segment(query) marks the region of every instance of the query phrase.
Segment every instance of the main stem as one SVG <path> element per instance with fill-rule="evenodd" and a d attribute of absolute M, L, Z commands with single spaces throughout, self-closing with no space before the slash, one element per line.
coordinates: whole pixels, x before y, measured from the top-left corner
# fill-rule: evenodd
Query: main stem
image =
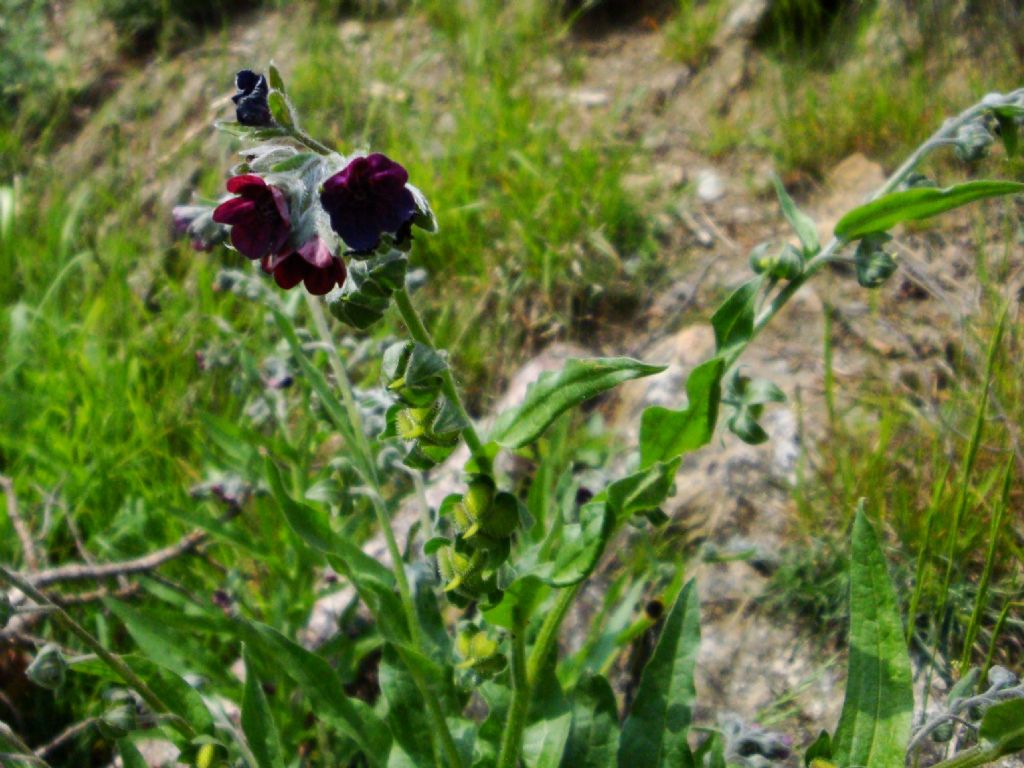
<path fill-rule="evenodd" d="M 376 519 L 385 539 L 411 640 L 415 648 L 424 655 L 428 655 L 409 583 L 404 568 L 404 561 L 380 492 L 380 482 L 371 450 L 362 426 L 362 419 L 355 401 L 350 380 L 336 348 L 320 303 L 315 297 L 306 294 L 307 303 L 316 330 L 326 348 L 329 363 L 334 374 L 350 422 L 355 443 L 352 447 L 360 453 L 364 479 L 372 486 L 370 496 Z M 426 704 L 428 712 L 448 761 L 453 768 L 461 768 L 462 762 L 438 701 L 414 664 L 407 664 L 407 669 Z"/>
<path fill-rule="evenodd" d="M 48 607 L 55 619 L 87 646 L 130 687 L 134 689 L 155 713 L 170 715 L 171 725 L 185 737 L 192 740 L 197 735 L 191 724 L 172 712 L 169 708 L 149 686 L 120 658 L 106 649 L 102 644 L 80 625 L 65 611 L 30 583 L 3 566 L 0 566 L 0 579 L 19 590 L 39 605 Z"/>
<path fill-rule="evenodd" d="M 517 606 L 513 611 L 513 629 L 511 637 L 512 649 L 510 661 L 510 672 L 513 691 L 507 719 L 502 737 L 497 764 L 497 768 L 516 768 L 521 748 L 523 734 L 529 709 L 530 685 L 527 674 L 526 647 L 526 621 L 521 608 Z"/>
<path fill-rule="evenodd" d="M 556 604 L 547 614 L 535 641 L 527 662 L 526 672 L 528 681 L 531 685 L 535 683 L 540 671 L 552 650 L 557 640 L 560 627 L 568 611 L 576 597 L 584 582 L 581 581 L 571 587 L 563 588 L 559 594 Z"/>
<path fill-rule="evenodd" d="M 442 375 L 442 391 L 456 409 L 466 425 L 461 433 L 481 470 L 490 472 L 490 460 L 485 453 L 482 442 L 465 408 L 449 366 L 445 365 Z M 432 349 L 436 349 L 435 342 L 419 316 L 406 291 L 402 289 L 394 293 L 395 301 L 404 322 L 414 340 Z"/>

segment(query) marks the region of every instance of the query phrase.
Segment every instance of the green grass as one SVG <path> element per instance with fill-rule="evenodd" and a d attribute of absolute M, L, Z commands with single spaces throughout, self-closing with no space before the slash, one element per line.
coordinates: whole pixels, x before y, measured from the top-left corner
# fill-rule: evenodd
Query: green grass
<path fill-rule="evenodd" d="M 680 0 L 678 10 L 664 26 L 665 50 L 667 55 L 684 63 L 697 70 L 706 63 L 714 51 L 715 38 L 728 7 L 720 0 Z"/>

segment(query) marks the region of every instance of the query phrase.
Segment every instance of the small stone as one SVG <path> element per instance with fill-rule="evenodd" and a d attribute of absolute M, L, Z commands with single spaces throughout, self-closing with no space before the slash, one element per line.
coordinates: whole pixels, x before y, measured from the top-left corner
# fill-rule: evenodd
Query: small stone
<path fill-rule="evenodd" d="M 696 176 L 696 194 L 701 201 L 707 203 L 715 202 L 723 197 L 725 193 L 725 188 L 724 183 L 720 175 L 712 169 L 705 169 L 698 172 Z"/>
<path fill-rule="evenodd" d="M 570 103 L 589 108 L 593 108 L 606 105 L 610 100 L 610 96 L 606 91 L 600 90 L 580 88 L 568 93 L 567 99 Z"/>

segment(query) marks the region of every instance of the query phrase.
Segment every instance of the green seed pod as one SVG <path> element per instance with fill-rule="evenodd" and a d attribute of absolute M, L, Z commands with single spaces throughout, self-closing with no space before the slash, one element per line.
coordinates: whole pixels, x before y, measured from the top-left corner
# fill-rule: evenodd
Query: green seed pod
<path fill-rule="evenodd" d="M 952 738 L 954 733 L 953 724 L 950 722 L 946 722 L 934 729 L 929 735 L 931 740 L 938 743 L 944 743 L 949 742 Z"/>
<path fill-rule="evenodd" d="M 473 520 L 478 520 L 491 508 L 495 493 L 495 482 L 486 475 L 475 475 L 470 481 L 463 500 L 468 516 Z"/>
<path fill-rule="evenodd" d="M 865 236 L 860 242 L 855 252 L 855 264 L 858 283 L 864 288 L 876 288 L 882 285 L 896 270 L 897 264 L 891 255 L 884 251 L 882 247 L 891 237 L 884 232 Z"/>
<path fill-rule="evenodd" d="M 461 533 L 467 536 L 472 536 L 476 530 L 475 519 L 470 517 L 463 498 L 463 500 L 458 501 L 451 506 L 451 514 L 457 530 Z"/>
<path fill-rule="evenodd" d="M 451 546 L 440 547 L 437 554 L 439 572 L 445 583 L 444 591 L 449 591 L 475 583 L 478 580 L 473 578 L 484 565 L 484 555 L 480 552 L 475 552 L 470 556 L 461 553 Z"/>
<path fill-rule="evenodd" d="M 399 437 L 404 440 L 409 441 L 415 440 L 426 435 L 431 415 L 430 409 L 418 408 L 408 408 L 399 412 L 396 417 L 396 430 Z"/>
<path fill-rule="evenodd" d="M 47 644 L 39 652 L 36 657 L 26 670 L 26 675 L 30 681 L 42 688 L 49 690 L 55 690 L 61 686 L 65 679 L 67 666 L 66 662 L 59 648 L 52 644 Z"/>
<path fill-rule="evenodd" d="M 97 722 L 97 728 L 104 738 L 111 741 L 125 737 L 138 727 L 135 708 L 133 702 L 127 701 L 114 706 L 103 714 Z"/>
<path fill-rule="evenodd" d="M 519 527 L 520 521 L 518 500 L 511 493 L 501 492 L 496 495 L 491 506 L 477 519 L 480 530 L 490 536 L 497 538 L 507 538 Z"/>

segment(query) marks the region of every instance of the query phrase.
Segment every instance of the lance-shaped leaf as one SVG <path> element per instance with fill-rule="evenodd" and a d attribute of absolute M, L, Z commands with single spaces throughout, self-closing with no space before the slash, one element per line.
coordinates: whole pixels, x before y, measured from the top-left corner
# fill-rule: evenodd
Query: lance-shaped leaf
<path fill-rule="evenodd" d="M 317 717 L 354 740 L 372 765 L 383 765 L 390 750 L 391 735 L 386 725 L 368 705 L 357 699 L 351 699 L 344 694 L 342 680 L 326 660 L 290 640 L 271 627 L 254 622 L 240 625 L 249 645 L 258 651 L 265 662 L 272 663 L 296 683 L 308 700 Z"/>
<path fill-rule="evenodd" d="M 888 574 L 885 559 L 877 538 L 861 504 L 854 523 L 850 577 L 850 647 L 847 686 L 842 712 L 833 740 L 833 758 L 837 765 L 882 768 L 903 765 L 905 749 L 910 735 L 913 709 L 913 695 L 910 666 L 896 594 Z"/>
<path fill-rule="evenodd" d="M 715 312 L 711 319 L 715 335 L 717 353 L 722 356 L 746 344 L 750 339 L 753 333 L 755 318 L 754 302 L 763 279 L 759 275 L 745 283 L 735 290 Z"/>
<path fill-rule="evenodd" d="M 695 699 L 694 670 L 700 640 L 699 609 L 695 584 L 691 579 L 679 594 L 666 619 L 654 653 L 644 668 L 633 707 L 623 727 L 618 757 L 620 766 L 647 766 L 661 768 L 692 765 L 693 758 L 687 743 L 687 735 L 691 722 Z"/>
<path fill-rule="evenodd" d="M 530 573 L 545 583 L 557 587 L 571 586 L 586 578 L 596 566 L 614 528 L 615 517 L 608 503 L 594 499 L 579 509 L 579 521 L 562 526 L 559 540 L 552 557 Z"/>
<path fill-rule="evenodd" d="M 883 232 L 900 222 L 925 219 L 978 200 L 1024 192 L 1024 183 L 1001 181 L 976 180 L 941 189 L 933 188 L 915 188 L 890 193 L 854 209 L 841 218 L 834 229 L 836 237 L 846 241 L 855 240 L 875 232 Z"/>
<path fill-rule="evenodd" d="M 255 768 L 284 768 L 284 760 L 279 734 L 266 698 L 250 659 L 249 654 L 246 650 L 243 654 L 246 673 L 241 712 L 241 725 L 250 749 L 257 764 Z"/>
<path fill-rule="evenodd" d="M 499 415 L 489 438 L 505 448 L 520 448 L 539 438 L 555 419 L 566 411 L 626 381 L 652 375 L 665 370 L 665 366 L 650 365 L 630 358 L 569 359 L 562 371 L 546 373 L 528 388 L 524 401 L 518 406 Z"/>
<path fill-rule="evenodd" d="M 677 458 L 667 462 L 660 462 L 647 469 L 642 470 L 612 483 L 596 499 L 607 499 L 617 523 L 626 522 L 631 516 L 656 509 L 667 499 L 673 488 L 675 474 L 682 459 Z"/>
<path fill-rule="evenodd" d="M 673 410 L 657 406 L 647 408 L 642 414 L 640 433 L 641 466 L 646 469 L 659 461 L 669 461 L 685 453 L 701 447 L 710 441 L 716 425 L 721 397 L 721 383 L 724 372 L 724 361 L 718 356 L 703 363 L 692 370 L 686 382 L 688 406 L 681 410 Z"/>

